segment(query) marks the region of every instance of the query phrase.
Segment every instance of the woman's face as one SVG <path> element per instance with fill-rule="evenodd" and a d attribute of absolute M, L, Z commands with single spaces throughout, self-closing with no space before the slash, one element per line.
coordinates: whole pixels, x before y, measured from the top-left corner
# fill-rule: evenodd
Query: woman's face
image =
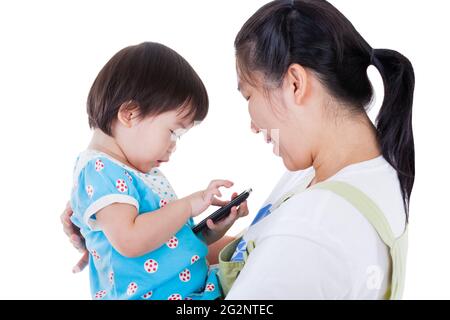
<path fill-rule="evenodd" d="M 312 88 L 299 88 L 306 85 L 306 80 L 299 84 L 294 78 L 290 79 L 289 74 L 285 78 L 282 85 L 272 89 L 266 89 L 262 77 L 256 77 L 258 84 L 251 85 L 242 79 L 238 73 L 238 89 L 248 102 L 248 109 L 251 120 L 251 128 L 254 133 L 263 133 L 265 142 L 273 144 L 273 151 L 276 155 L 281 157 L 287 169 L 293 171 L 305 169 L 311 166 L 315 148 L 320 140 L 320 127 L 322 116 L 321 111 L 311 95 Z M 312 86 L 312 82 L 307 85 Z M 299 94 L 298 90 L 303 90 Z"/>

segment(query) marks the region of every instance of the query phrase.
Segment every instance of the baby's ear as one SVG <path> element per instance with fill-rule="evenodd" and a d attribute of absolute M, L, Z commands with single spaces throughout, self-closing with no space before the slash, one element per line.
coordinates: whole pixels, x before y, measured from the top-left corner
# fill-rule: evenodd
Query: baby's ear
<path fill-rule="evenodd" d="M 139 109 L 140 111 L 139 105 L 134 101 L 127 101 L 129 102 L 122 103 L 122 104 L 119 109 L 117 116 L 118 121 L 123 125 L 128 128 L 132 127 L 133 121 L 133 120 L 137 118 L 139 114 Z"/>

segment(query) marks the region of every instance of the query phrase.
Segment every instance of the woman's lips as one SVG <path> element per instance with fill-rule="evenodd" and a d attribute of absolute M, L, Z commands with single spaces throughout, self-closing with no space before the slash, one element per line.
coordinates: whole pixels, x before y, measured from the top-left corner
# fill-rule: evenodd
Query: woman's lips
<path fill-rule="evenodd" d="M 265 141 L 269 144 L 272 144 L 273 148 L 272 150 L 275 155 L 279 156 L 280 154 L 279 148 L 277 143 L 275 142 L 277 141 L 272 140 L 271 137 Z"/>
<path fill-rule="evenodd" d="M 272 144 L 273 146 L 272 150 L 275 155 L 279 156 L 280 154 L 279 148 L 278 145 L 278 140 L 276 134 L 275 136 L 275 140 L 272 140 L 272 137 L 268 134 L 264 134 L 264 138 L 266 143 L 268 144 Z"/>

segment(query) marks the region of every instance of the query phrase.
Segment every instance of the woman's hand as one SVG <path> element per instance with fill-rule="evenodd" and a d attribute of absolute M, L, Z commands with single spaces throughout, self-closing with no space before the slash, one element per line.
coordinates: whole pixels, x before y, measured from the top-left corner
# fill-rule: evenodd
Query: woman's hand
<path fill-rule="evenodd" d="M 78 262 L 73 268 L 72 270 L 75 274 L 81 271 L 87 266 L 89 259 L 89 254 L 85 246 L 85 240 L 80 233 L 80 230 L 74 225 L 70 219 L 73 213 L 73 211 L 70 205 L 70 202 L 68 202 L 65 209 L 60 217 L 64 232 L 68 236 L 71 243 L 82 255 L 81 259 Z"/>
<path fill-rule="evenodd" d="M 221 239 L 234 223 L 239 218 L 247 216 L 249 212 L 248 208 L 247 201 L 245 201 L 240 204 L 238 208 L 236 206 L 232 207 L 230 214 L 225 218 L 215 223 L 210 219 L 207 220 L 208 229 L 202 233 L 208 245 L 209 245 Z M 215 198 L 212 204 L 218 206 L 223 206 L 229 203 L 229 201 L 222 201 Z M 238 194 L 233 192 L 232 199 L 237 198 Z"/>

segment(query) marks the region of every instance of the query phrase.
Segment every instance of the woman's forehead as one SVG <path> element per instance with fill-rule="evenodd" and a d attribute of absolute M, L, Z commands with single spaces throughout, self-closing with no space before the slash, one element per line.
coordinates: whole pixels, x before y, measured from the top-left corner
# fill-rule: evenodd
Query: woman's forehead
<path fill-rule="evenodd" d="M 238 91 L 247 91 L 252 89 L 259 90 L 263 89 L 270 85 L 270 81 L 266 78 L 262 72 L 258 71 L 249 71 L 245 73 L 239 72 L 239 70 L 238 69 L 237 75 L 237 79 Z"/>

